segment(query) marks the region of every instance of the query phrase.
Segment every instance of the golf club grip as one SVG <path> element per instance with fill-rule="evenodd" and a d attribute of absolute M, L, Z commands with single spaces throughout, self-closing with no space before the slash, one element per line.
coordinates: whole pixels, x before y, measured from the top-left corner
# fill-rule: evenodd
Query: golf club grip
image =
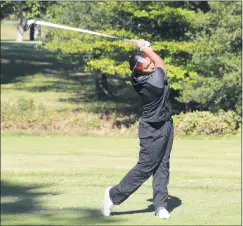
<path fill-rule="evenodd" d="M 129 41 L 129 39 L 117 37 L 115 36 L 104 34 L 97 32 L 87 30 L 78 28 L 70 27 L 71 26 L 60 25 L 52 23 L 41 21 L 35 21 L 35 24 L 46 26 L 57 28 L 59 28 L 69 30 L 76 31 L 84 33 L 96 35 L 110 38 L 126 41 Z"/>

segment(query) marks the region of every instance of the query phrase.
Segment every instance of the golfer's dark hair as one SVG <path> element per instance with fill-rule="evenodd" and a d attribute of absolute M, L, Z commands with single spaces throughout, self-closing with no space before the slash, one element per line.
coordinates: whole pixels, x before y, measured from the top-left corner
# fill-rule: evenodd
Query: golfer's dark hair
<path fill-rule="evenodd" d="M 135 51 L 137 52 L 133 52 L 130 57 L 129 61 L 130 67 L 130 69 L 132 72 L 137 62 L 138 58 L 143 56 L 142 52 Z"/>

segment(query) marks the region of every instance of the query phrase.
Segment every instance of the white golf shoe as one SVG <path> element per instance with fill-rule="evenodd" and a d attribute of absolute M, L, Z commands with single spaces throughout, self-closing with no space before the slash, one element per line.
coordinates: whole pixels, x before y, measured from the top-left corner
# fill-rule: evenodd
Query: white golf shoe
<path fill-rule="evenodd" d="M 169 219 L 170 218 L 170 214 L 169 213 L 165 208 L 166 207 L 159 207 L 156 212 L 155 214 L 158 218 L 165 219 Z"/>
<path fill-rule="evenodd" d="M 112 187 L 108 187 L 105 192 L 103 205 L 102 206 L 102 212 L 104 216 L 110 216 L 110 214 L 114 205 L 111 199 L 110 198 L 109 192 L 111 188 Z"/>

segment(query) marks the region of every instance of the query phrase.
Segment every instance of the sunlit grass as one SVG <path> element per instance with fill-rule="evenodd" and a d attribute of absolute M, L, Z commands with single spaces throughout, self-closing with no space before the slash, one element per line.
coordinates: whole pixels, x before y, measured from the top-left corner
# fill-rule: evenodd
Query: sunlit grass
<path fill-rule="evenodd" d="M 10 40 L 15 41 L 16 39 L 17 28 L 17 24 L 9 24 L 1 23 L 1 40 Z M 24 34 L 24 40 L 29 40 L 29 31 L 26 31 Z"/>
<path fill-rule="evenodd" d="M 137 162 L 139 143 L 137 139 L 125 138 L 65 136 L 46 135 L 42 136 L 24 136 L 2 135 L 2 224 L 47 224 L 51 225 L 56 224 L 70 225 L 79 224 L 106 224 L 153 225 L 157 224 L 166 225 L 240 225 L 241 219 L 241 165 L 240 138 L 234 138 L 227 140 L 175 140 L 171 156 L 171 175 L 169 189 L 170 199 L 171 219 L 167 221 L 160 220 L 154 217 L 152 207 L 152 178 L 145 182 L 140 189 L 121 205 L 115 207 L 113 216 L 106 218 L 102 217 L 100 210 L 103 198 L 104 189 L 109 186 L 117 184 L 122 178 Z"/>

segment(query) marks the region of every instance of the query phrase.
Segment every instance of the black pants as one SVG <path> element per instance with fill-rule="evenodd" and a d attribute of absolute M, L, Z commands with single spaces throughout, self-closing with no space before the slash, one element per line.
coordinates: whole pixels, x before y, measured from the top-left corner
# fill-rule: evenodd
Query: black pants
<path fill-rule="evenodd" d="M 137 163 L 127 174 L 121 181 L 119 184 L 111 188 L 110 193 L 110 197 L 114 204 L 119 205 L 124 201 L 133 193 L 153 174 L 153 204 L 156 210 L 159 207 L 163 206 L 167 209 L 168 189 L 169 177 L 170 155 L 172 147 L 174 136 L 174 132 L 173 125 L 172 121 L 168 121 L 159 123 L 148 123 L 141 120 L 139 126 L 140 150 L 139 155 L 139 159 Z"/>

